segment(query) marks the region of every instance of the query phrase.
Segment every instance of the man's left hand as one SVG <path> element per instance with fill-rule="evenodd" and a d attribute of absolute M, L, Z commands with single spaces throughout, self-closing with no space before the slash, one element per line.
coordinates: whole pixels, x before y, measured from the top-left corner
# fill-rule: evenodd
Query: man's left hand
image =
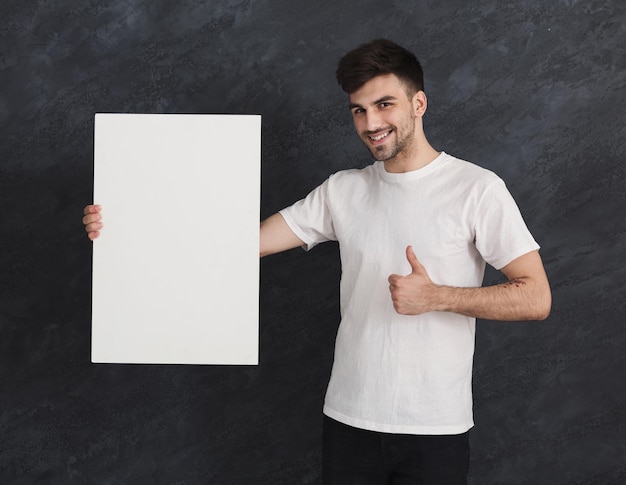
<path fill-rule="evenodd" d="M 405 315 L 417 315 L 431 311 L 435 309 L 433 305 L 433 297 L 437 287 L 430 278 L 426 270 L 418 260 L 411 246 L 408 246 L 406 250 L 406 257 L 412 269 L 411 273 L 405 276 L 394 274 L 390 275 L 388 279 L 392 302 L 397 313 Z"/>

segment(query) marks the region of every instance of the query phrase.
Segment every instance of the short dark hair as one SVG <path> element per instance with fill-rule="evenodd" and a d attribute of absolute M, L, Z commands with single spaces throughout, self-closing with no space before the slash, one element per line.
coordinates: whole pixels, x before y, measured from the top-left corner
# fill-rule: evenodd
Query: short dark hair
<path fill-rule="evenodd" d="M 415 55 L 402 47 L 387 39 L 378 39 L 362 45 L 343 56 L 339 62 L 336 72 L 337 81 L 346 93 L 351 94 L 360 88 L 367 82 L 379 75 L 393 74 L 406 84 L 409 90 L 415 90 L 411 94 L 424 89 L 423 72 L 421 65 Z"/>

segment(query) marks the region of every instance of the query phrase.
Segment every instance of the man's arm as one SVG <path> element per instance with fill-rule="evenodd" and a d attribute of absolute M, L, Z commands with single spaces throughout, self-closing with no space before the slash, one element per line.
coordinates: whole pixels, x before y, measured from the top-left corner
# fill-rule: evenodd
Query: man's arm
<path fill-rule="evenodd" d="M 482 319 L 511 321 L 524 320 L 544 320 L 549 315 L 551 307 L 551 292 L 545 271 L 538 251 L 532 251 L 515 259 L 501 270 L 508 278 L 507 282 L 493 286 L 474 288 L 461 288 L 437 285 L 432 282 L 425 269 L 419 262 L 410 246 L 407 249 L 407 258 L 412 268 L 412 273 L 406 276 L 394 275 L 389 276 L 390 290 L 395 309 L 399 314 L 416 315 L 431 311 L 448 311 Z"/>
<path fill-rule="evenodd" d="M 290 228 L 280 213 L 276 213 L 260 223 L 260 257 L 262 257 L 288 250 L 294 248 L 303 246 L 305 244 Z"/>
<path fill-rule="evenodd" d="M 302 246 L 306 244 L 296 236 L 279 213 L 277 213 L 260 223 L 260 247 L 259 249 L 261 257 Z M 89 239 L 94 240 L 99 237 L 103 225 L 102 221 L 101 206 L 97 205 L 87 205 L 84 209 L 83 223 Z"/>

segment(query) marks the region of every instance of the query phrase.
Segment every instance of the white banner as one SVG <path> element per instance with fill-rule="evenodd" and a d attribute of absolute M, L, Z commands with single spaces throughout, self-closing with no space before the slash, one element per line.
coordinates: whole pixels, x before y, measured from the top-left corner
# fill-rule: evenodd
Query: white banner
<path fill-rule="evenodd" d="M 192 115 L 96 114 L 94 158 L 94 202 L 102 205 L 104 227 L 93 248 L 92 362 L 97 363 L 230 364 L 258 364 L 258 310 L 261 117 L 257 115 Z"/>

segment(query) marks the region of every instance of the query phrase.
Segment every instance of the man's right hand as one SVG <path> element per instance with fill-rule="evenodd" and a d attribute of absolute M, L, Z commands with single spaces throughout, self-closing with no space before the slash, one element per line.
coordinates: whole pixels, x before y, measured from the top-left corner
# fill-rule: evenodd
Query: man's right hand
<path fill-rule="evenodd" d="M 100 205 L 87 205 L 84 209 L 84 216 L 82 220 L 83 224 L 85 225 L 85 229 L 90 240 L 96 239 L 100 234 L 99 230 L 103 228 L 101 209 L 102 209 Z"/>

